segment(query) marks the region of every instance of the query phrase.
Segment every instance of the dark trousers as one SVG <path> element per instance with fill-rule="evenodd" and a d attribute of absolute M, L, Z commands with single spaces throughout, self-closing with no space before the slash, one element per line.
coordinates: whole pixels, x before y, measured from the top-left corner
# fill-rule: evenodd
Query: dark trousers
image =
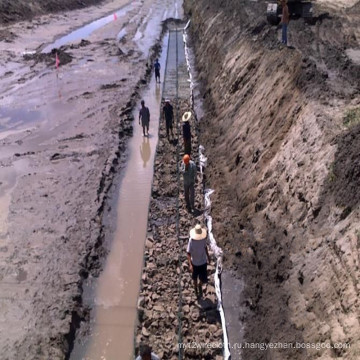
<path fill-rule="evenodd" d="M 184 153 L 190 155 L 191 155 L 191 138 L 189 139 L 185 139 L 184 137 Z"/>
<path fill-rule="evenodd" d="M 189 184 L 191 185 L 185 185 L 184 183 L 184 189 L 186 206 L 189 208 L 190 208 L 194 209 L 195 195 L 194 183 Z"/>
<path fill-rule="evenodd" d="M 173 134 L 173 128 L 172 119 L 168 120 L 166 118 L 166 132 L 168 137 L 169 135 L 169 131 L 171 131 L 172 136 Z"/>
<path fill-rule="evenodd" d="M 283 44 L 287 44 L 287 29 L 288 25 L 286 24 L 282 24 L 282 42 Z"/>
<path fill-rule="evenodd" d="M 148 134 L 149 130 L 149 124 L 148 123 L 142 126 L 143 128 L 143 133 L 145 136 L 145 129 L 146 129 Z"/>

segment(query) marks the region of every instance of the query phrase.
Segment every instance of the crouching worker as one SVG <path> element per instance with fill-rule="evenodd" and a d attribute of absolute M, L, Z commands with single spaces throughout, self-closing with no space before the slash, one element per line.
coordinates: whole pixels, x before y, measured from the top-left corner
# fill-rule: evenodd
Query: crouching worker
<path fill-rule="evenodd" d="M 144 345 L 140 345 L 139 354 L 139 356 L 135 359 L 138 360 L 160 360 L 160 358 L 152 352 L 152 348 L 150 346 L 143 344 Z"/>
<path fill-rule="evenodd" d="M 200 224 L 197 224 L 194 228 L 190 230 L 190 235 L 189 242 L 187 248 L 187 255 L 189 263 L 189 267 L 192 274 L 192 278 L 194 283 L 195 292 L 198 299 L 202 297 L 202 285 L 208 283 L 207 274 L 207 264 L 210 260 L 209 254 L 206 241 L 207 241 L 207 233 L 206 229 L 202 228 Z"/>

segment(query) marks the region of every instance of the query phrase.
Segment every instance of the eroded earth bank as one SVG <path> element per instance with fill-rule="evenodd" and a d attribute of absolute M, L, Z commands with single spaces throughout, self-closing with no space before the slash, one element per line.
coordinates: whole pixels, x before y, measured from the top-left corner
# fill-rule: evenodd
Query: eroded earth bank
<path fill-rule="evenodd" d="M 192 21 L 190 29 L 202 87 L 201 94 L 205 104 L 205 113 L 201 121 L 200 142 L 206 147 L 209 158 L 207 185 L 215 190 L 213 197 L 214 233 L 226 256 L 225 269 L 245 283 L 242 292 L 235 295 L 236 302 L 227 317 L 238 318 L 243 327 L 237 337 L 236 342 L 327 343 L 333 348 L 320 350 L 302 349 L 243 350 L 243 359 L 328 359 L 332 358 L 359 359 L 359 249 L 360 243 L 359 214 L 359 115 L 360 97 L 359 30 L 360 2 L 341 3 L 341 9 L 338 4 L 327 2 L 315 3 L 316 23 L 312 25 L 305 24 L 302 19 L 291 21 L 289 27 L 290 47 L 284 47 L 279 43 L 280 29 L 267 25 L 265 19 L 265 4 L 257 2 L 186 0 L 185 12 Z M 351 343 L 348 349 L 335 349 L 336 343 Z"/>

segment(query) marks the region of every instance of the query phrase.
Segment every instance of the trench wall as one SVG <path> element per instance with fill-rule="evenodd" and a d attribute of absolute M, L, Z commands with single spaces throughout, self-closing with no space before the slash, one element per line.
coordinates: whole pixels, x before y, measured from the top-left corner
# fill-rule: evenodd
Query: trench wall
<path fill-rule="evenodd" d="M 352 187 L 345 182 L 338 183 L 342 173 L 351 173 L 351 164 L 336 171 L 340 158 L 339 139 L 346 135 L 354 137 L 358 129 L 343 130 L 342 119 L 346 108 L 357 103 L 356 88 L 351 87 L 351 79 L 343 80 L 351 91 L 350 95 L 334 87 L 317 61 L 298 48 L 285 48 L 279 43 L 277 29 L 266 24 L 261 3 L 246 4 L 229 1 L 185 1 L 185 11 L 191 20 L 190 30 L 197 59 L 197 68 L 206 110 L 200 126 L 200 142 L 205 146 L 209 160 L 207 178 L 208 186 L 214 189 L 213 202 L 214 233 L 225 254 L 225 267 L 234 270 L 238 277 L 245 280 L 245 290 L 238 298 L 238 311 L 233 313 L 244 325 L 244 336 L 239 342 L 329 343 L 329 349 L 319 351 L 310 349 L 261 351 L 248 349 L 243 351 L 243 358 L 259 359 L 270 358 L 290 359 L 333 358 L 340 356 L 351 359 L 358 357 L 359 311 L 358 301 L 359 289 L 359 233 L 356 224 L 359 218 L 358 202 L 346 211 L 347 206 L 335 200 L 340 189 L 350 195 Z M 336 343 L 350 343 L 350 349 L 334 349 Z M 293 44 L 299 44 L 302 34 L 293 35 Z M 324 39 L 323 46 L 328 46 Z"/>

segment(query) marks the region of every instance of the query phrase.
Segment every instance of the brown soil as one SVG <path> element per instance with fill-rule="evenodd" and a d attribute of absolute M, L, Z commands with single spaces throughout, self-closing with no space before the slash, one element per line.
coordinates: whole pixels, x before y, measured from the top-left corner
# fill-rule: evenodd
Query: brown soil
<path fill-rule="evenodd" d="M 302 19 L 291 21 L 289 28 L 290 48 L 284 47 L 279 43 L 280 30 L 265 23 L 265 4 L 259 2 L 215 1 L 185 1 L 187 13 L 192 21 L 190 29 L 196 54 L 206 112 L 201 121 L 201 140 L 209 155 L 208 186 L 215 189 L 213 208 L 215 236 L 225 251 L 227 268 L 232 268 L 245 283 L 245 289 L 238 301 L 239 310 L 226 316 L 236 316 L 243 322 L 245 333 L 240 342 L 306 342 L 351 343 L 351 349 L 305 350 L 243 350 L 243 357 L 251 359 L 327 359 L 341 356 L 348 359 L 358 359 L 359 329 L 359 267 L 358 246 L 359 198 L 356 194 L 359 162 L 358 126 L 344 127 L 342 122 L 348 110 L 360 106 L 360 64 L 347 56 L 346 49 L 359 49 L 359 32 L 356 23 L 359 16 L 360 3 L 344 10 L 314 6 L 318 21 L 312 26 L 304 23 Z"/>
<path fill-rule="evenodd" d="M 290 22 L 289 33 L 291 48 L 279 45 L 279 30 L 266 24 L 264 2 L 185 0 L 189 17 L 206 112 L 201 121 L 201 142 L 205 145 L 209 161 L 206 184 L 216 191 L 212 197 L 215 237 L 225 252 L 225 267 L 233 269 L 246 286 L 231 314 L 244 324 L 244 335 L 238 342 L 304 342 L 351 343 L 351 349 L 303 350 L 245 350 L 242 357 L 250 359 L 328 359 L 338 357 L 356 360 L 359 356 L 359 221 L 359 125 L 344 127 L 343 122 L 348 111 L 360 107 L 360 66 L 346 51 L 359 49 L 359 3 L 345 9 L 323 3 L 316 8 L 317 22 L 311 27 L 300 20 Z M 54 55 L 22 57 L 22 51 L 40 49 L 45 41 L 104 14 L 99 8 L 93 10 L 41 17 L 30 23 L 21 22 L 0 29 L 1 100 L 23 102 L 37 94 L 57 100 L 73 115 L 70 119 L 54 109 L 46 114 L 50 123 L 60 127 L 49 130 L 45 138 L 37 128 L 26 129 L 1 138 L 1 167 L 3 172 L 21 165 L 13 184 L 10 180 L 11 200 L 3 213 L 9 212 L 7 228 L 0 233 L 0 264 L 1 310 L 0 342 L 3 359 L 37 358 L 62 359 L 69 354 L 79 321 L 88 319 L 88 311 L 81 304 L 82 282 L 89 274 L 98 275 L 104 255 L 102 219 L 106 198 L 114 173 L 124 163 L 126 142 L 132 132 L 131 115 L 134 100 L 149 74 L 147 53 L 144 57 L 134 40 L 140 24 L 130 20 L 139 18 L 137 11 L 127 15 L 121 24 L 110 24 L 104 32 L 112 34 L 104 40 L 102 33 L 83 46 L 61 48 L 59 54 L 63 71 L 55 88 Z M 0 24 L 6 24 L 45 13 L 74 8 L 101 1 L 83 0 L 23 1 L 2 1 L 0 5 Z M 164 228 L 163 236 L 174 236 L 174 229 L 161 218 L 156 226 Z M 171 199 L 176 190 L 164 185 L 158 193 Z M 171 162 L 166 143 L 159 146 L 159 155 Z M 110 65 L 97 81 L 97 63 Z M 193 225 L 181 207 L 184 231 Z M 126 26 L 127 34 L 119 45 L 114 38 Z M 89 66 L 90 76 L 75 67 L 82 61 Z M 164 354 L 174 355 L 172 347 L 159 345 Z M 107 0 L 106 14 L 119 8 Z M 7 183 L 0 182 L 1 195 L 7 195 Z M 148 14 L 153 2 L 145 0 L 143 9 Z M 168 166 L 166 182 L 174 181 Z M 119 64 L 115 74 L 110 73 L 115 62 Z M 151 52 L 152 57 L 160 49 L 156 45 Z M 154 199 L 150 211 L 158 210 Z M 201 334 L 207 336 L 208 323 Z M 154 242 L 163 239 L 153 234 Z M 143 10 L 140 21 L 147 18 Z"/>

